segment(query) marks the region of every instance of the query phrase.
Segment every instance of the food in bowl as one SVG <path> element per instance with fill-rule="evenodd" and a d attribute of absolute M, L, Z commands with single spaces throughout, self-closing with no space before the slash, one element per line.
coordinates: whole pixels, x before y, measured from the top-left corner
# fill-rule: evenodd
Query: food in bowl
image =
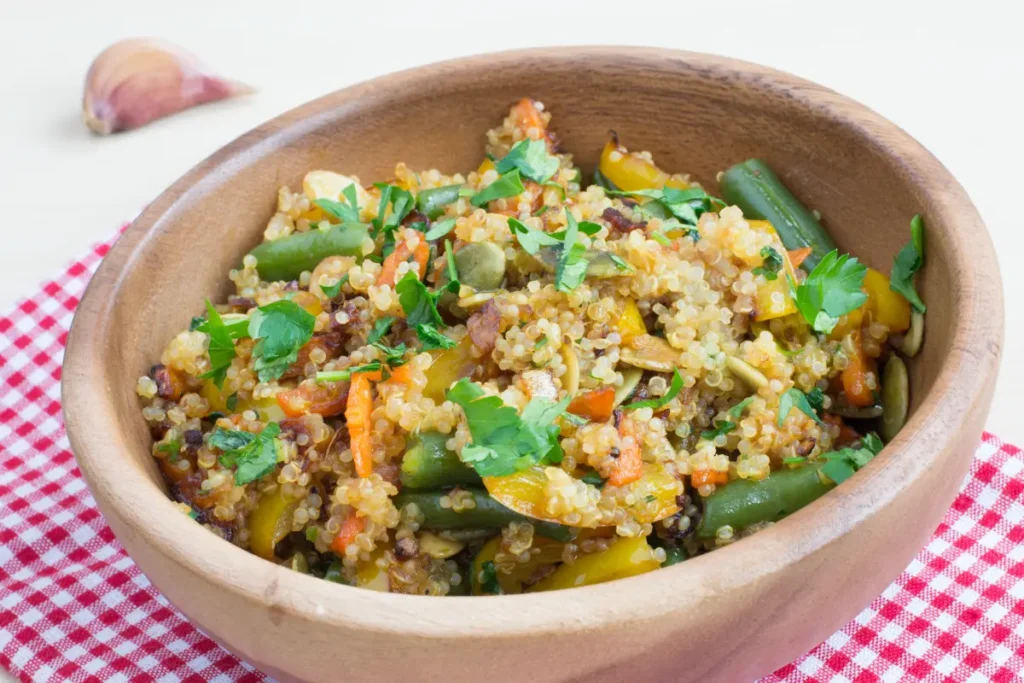
<path fill-rule="evenodd" d="M 524 98 L 487 137 L 486 159 L 466 176 L 396 167 L 393 180 L 364 188 L 357 178 L 311 169 L 299 194 L 282 187 L 262 241 L 228 274 L 237 291 L 169 341 L 158 364 L 136 384 L 160 469 L 181 509 L 211 531 L 266 559 L 337 582 L 383 591 L 437 595 L 537 592 L 597 583 L 648 572 L 726 545 L 782 519 L 856 473 L 901 429 L 909 407 L 906 357 L 921 348 L 924 308 L 912 282 L 923 261 L 923 223 L 914 216 L 910 241 L 895 258 L 891 278 L 839 252 L 819 222 L 758 159 L 745 161 L 720 174 L 721 200 L 686 175 L 663 172 L 648 153 L 628 152 L 612 132 L 589 186 L 549 126 L 551 118 L 540 103 Z"/>

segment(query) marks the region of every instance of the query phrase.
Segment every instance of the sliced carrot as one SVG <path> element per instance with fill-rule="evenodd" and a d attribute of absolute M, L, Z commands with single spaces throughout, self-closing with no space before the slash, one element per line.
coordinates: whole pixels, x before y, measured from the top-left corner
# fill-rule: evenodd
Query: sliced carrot
<path fill-rule="evenodd" d="M 813 251 L 812 247 L 806 247 L 787 251 L 791 265 L 795 268 L 799 267 Z"/>
<path fill-rule="evenodd" d="M 615 467 L 607 480 L 609 485 L 619 487 L 627 485 L 641 478 L 643 474 L 643 465 L 639 440 L 633 421 L 627 417 L 623 417 L 618 429 L 621 440 L 620 454 L 616 460 Z"/>
<path fill-rule="evenodd" d="M 388 368 L 389 377 L 383 381 L 407 384 L 411 381 L 411 372 L 408 363 L 400 366 L 392 368 Z M 360 373 L 355 373 L 363 376 L 372 381 L 382 381 L 384 374 L 384 369 Z"/>
<path fill-rule="evenodd" d="M 340 556 L 344 555 L 346 549 L 365 528 L 365 519 L 357 515 L 355 510 L 351 509 L 346 517 L 342 522 L 341 526 L 337 535 L 332 542 L 331 547 L 334 552 Z"/>
<path fill-rule="evenodd" d="M 874 361 L 866 356 L 862 346 L 861 337 L 861 330 L 857 329 L 852 334 L 855 350 L 854 354 L 850 358 L 848 366 L 843 370 L 841 375 L 843 388 L 848 402 L 852 406 L 863 407 L 875 404 L 874 393 L 868 385 L 868 374 L 874 370 Z"/>
<path fill-rule="evenodd" d="M 726 484 L 728 481 L 728 473 L 722 471 L 706 469 L 697 469 L 691 475 L 691 485 L 698 488 L 709 484 Z"/>
<path fill-rule="evenodd" d="M 373 449 L 370 419 L 372 408 L 372 388 L 367 373 L 357 373 L 352 376 L 345 414 L 350 437 L 350 446 L 356 471 L 359 477 L 364 478 L 370 477 L 373 471 L 373 462 L 372 453 Z"/>
<path fill-rule="evenodd" d="M 615 389 L 610 386 L 604 386 L 599 389 L 593 390 L 574 398 L 567 408 L 568 412 L 593 421 L 606 421 L 611 417 L 614 407 Z"/>
<path fill-rule="evenodd" d="M 430 252 L 429 246 L 426 241 L 421 239 L 414 248 L 410 248 L 407 241 L 403 241 L 396 245 L 394 251 L 384 260 L 380 274 L 376 283 L 378 286 L 385 285 L 394 286 L 396 282 L 396 275 L 398 267 L 401 263 L 407 262 L 412 258 L 418 264 L 419 278 L 421 279 L 425 276 Z"/>
<path fill-rule="evenodd" d="M 533 139 L 543 139 L 546 135 L 546 128 L 541 114 L 532 99 L 524 98 L 514 106 L 512 110 L 517 126 Z"/>

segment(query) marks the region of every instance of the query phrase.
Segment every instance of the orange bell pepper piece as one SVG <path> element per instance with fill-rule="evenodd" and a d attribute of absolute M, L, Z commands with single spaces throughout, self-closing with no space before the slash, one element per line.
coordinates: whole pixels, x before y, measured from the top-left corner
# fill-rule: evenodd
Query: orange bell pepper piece
<path fill-rule="evenodd" d="M 357 515 L 355 510 L 351 509 L 346 517 L 343 521 L 337 535 L 332 542 L 331 547 L 334 552 L 340 556 L 344 556 L 345 550 L 365 528 L 365 519 Z"/>
<path fill-rule="evenodd" d="M 422 280 L 426 273 L 430 250 L 426 241 L 421 239 L 414 249 L 410 249 L 407 241 L 403 241 L 395 246 L 394 250 L 383 262 L 380 274 L 376 283 L 378 286 L 385 285 L 394 286 L 397 268 L 401 263 L 409 261 L 410 257 L 415 260 L 418 265 L 418 276 Z"/>
<path fill-rule="evenodd" d="M 792 268 L 798 268 L 814 250 L 810 247 L 805 247 L 787 251 Z"/>
<path fill-rule="evenodd" d="M 691 484 L 695 487 L 700 487 L 709 484 L 724 484 L 728 483 L 728 473 L 723 471 L 704 469 L 697 469 L 691 475 Z"/>
<path fill-rule="evenodd" d="M 593 421 L 605 422 L 611 417 L 614 407 L 615 389 L 609 385 L 580 395 L 573 399 L 566 411 Z"/>
<path fill-rule="evenodd" d="M 867 382 L 868 373 L 874 371 L 874 361 L 865 355 L 862 345 L 861 329 L 855 329 L 852 336 L 856 352 L 851 356 L 848 366 L 843 370 L 841 375 L 843 387 L 847 400 L 852 406 L 863 407 L 875 404 L 874 394 Z"/>

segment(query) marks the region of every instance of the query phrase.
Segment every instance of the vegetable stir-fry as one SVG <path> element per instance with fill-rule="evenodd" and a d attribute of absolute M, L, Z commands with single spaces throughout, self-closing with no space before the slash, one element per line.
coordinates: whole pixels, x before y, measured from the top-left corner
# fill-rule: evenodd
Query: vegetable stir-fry
<path fill-rule="evenodd" d="M 889 276 L 837 248 L 816 212 L 803 205 L 763 161 L 747 159 L 719 175 L 720 198 L 685 174 L 672 174 L 610 132 L 597 169 L 585 174 L 559 144 L 542 104 L 524 98 L 486 138 L 486 154 L 477 170 L 450 175 L 398 165 L 391 179 L 370 185 L 328 169 L 308 172 L 298 193 L 282 187 L 262 241 L 228 274 L 236 292 L 191 321 L 137 386 L 154 440 L 153 453 L 181 510 L 207 529 L 267 560 L 335 582 L 374 590 L 431 595 L 482 595 L 546 591 L 604 582 L 678 564 L 778 522 L 854 476 L 899 432 L 909 413 L 908 362 L 921 348 L 926 307 L 914 284 L 924 263 L 925 223 L 913 216 L 906 246 L 895 255 Z"/>

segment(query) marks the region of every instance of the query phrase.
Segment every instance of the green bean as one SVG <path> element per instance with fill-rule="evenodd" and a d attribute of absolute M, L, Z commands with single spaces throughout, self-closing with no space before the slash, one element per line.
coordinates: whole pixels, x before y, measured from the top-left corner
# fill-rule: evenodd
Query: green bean
<path fill-rule="evenodd" d="M 475 507 L 458 512 L 449 507 L 442 507 L 441 499 L 445 494 L 441 492 L 403 492 L 394 497 L 393 502 L 399 509 L 411 503 L 416 505 L 424 518 L 421 528 L 429 530 L 461 529 L 466 528 L 487 528 L 498 529 L 512 522 L 531 522 L 537 534 L 566 543 L 575 536 L 574 529 L 554 523 L 541 521 L 524 516 L 511 510 L 489 496 L 486 490 L 478 489 L 463 489 L 470 493 L 475 503 Z"/>
<path fill-rule="evenodd" d="M 363 244 L 368 235 L 365 225 L 335 225 L 327 230 L 313 229 L 303 233 L 296 233 L 274 240 L 261 243 L 249 253 L 257 259 L 256 269 L 264 281 L 290 281 L 298 278 L 303 271 L 312 271 L 326 257 L 336 255 L 361 256 Z"/>
<path fill-rule="evenodd" d="M 400 478 L 403 488 L 413 490 L 436 489 L 447 486 L 466 485 L 480 486 L 481 479 L 474 469 L 464 464 L 458 457 L 456 453 L 445 448 L 449 436 L 430 431 L 409 438 L 406 452 L 402 461 Z"/>
<path fill-rule="evenodd" d="M 459 192 L 463 186 L 459 184 L 451 185 L 427 189 L 420 191 L 417 196 L 417 205 L 419 210 L 433 220 L 440 216 L 444 211 L 443 207 L 458 200 L 459 196 Z"/>
<path fill-rule="evenodd" d="M 765 163 L 757 159 L 750 159 L 727 169 L 720 181 L 722 194 L 727 203 L 741 208 L 746 218 L 765 220 L 770 222 L 779 235 L 785 247 L 790 250 L 811 246 L 812 252 L 804 262 L 808 270 L 813 269 L 827 253 L 837 248 L 835 243 L 818 221 L 812 212 L 800 203 Z"/>
<path fill-rule="evenodd" d="M 703 516 L 697 531 L 699 538 L 714 538 L 721 527 L 729 526 L 738 531 L 760 522 L 775 522 L 803 507 L 827 492 L 832 486 L 823 482 L 819 475 L 820 465 L 805 465 L 798 468 L 774 472 L 762 481 L 738 480 L 717 488 L 711 496 L 705 499 Z"/>

